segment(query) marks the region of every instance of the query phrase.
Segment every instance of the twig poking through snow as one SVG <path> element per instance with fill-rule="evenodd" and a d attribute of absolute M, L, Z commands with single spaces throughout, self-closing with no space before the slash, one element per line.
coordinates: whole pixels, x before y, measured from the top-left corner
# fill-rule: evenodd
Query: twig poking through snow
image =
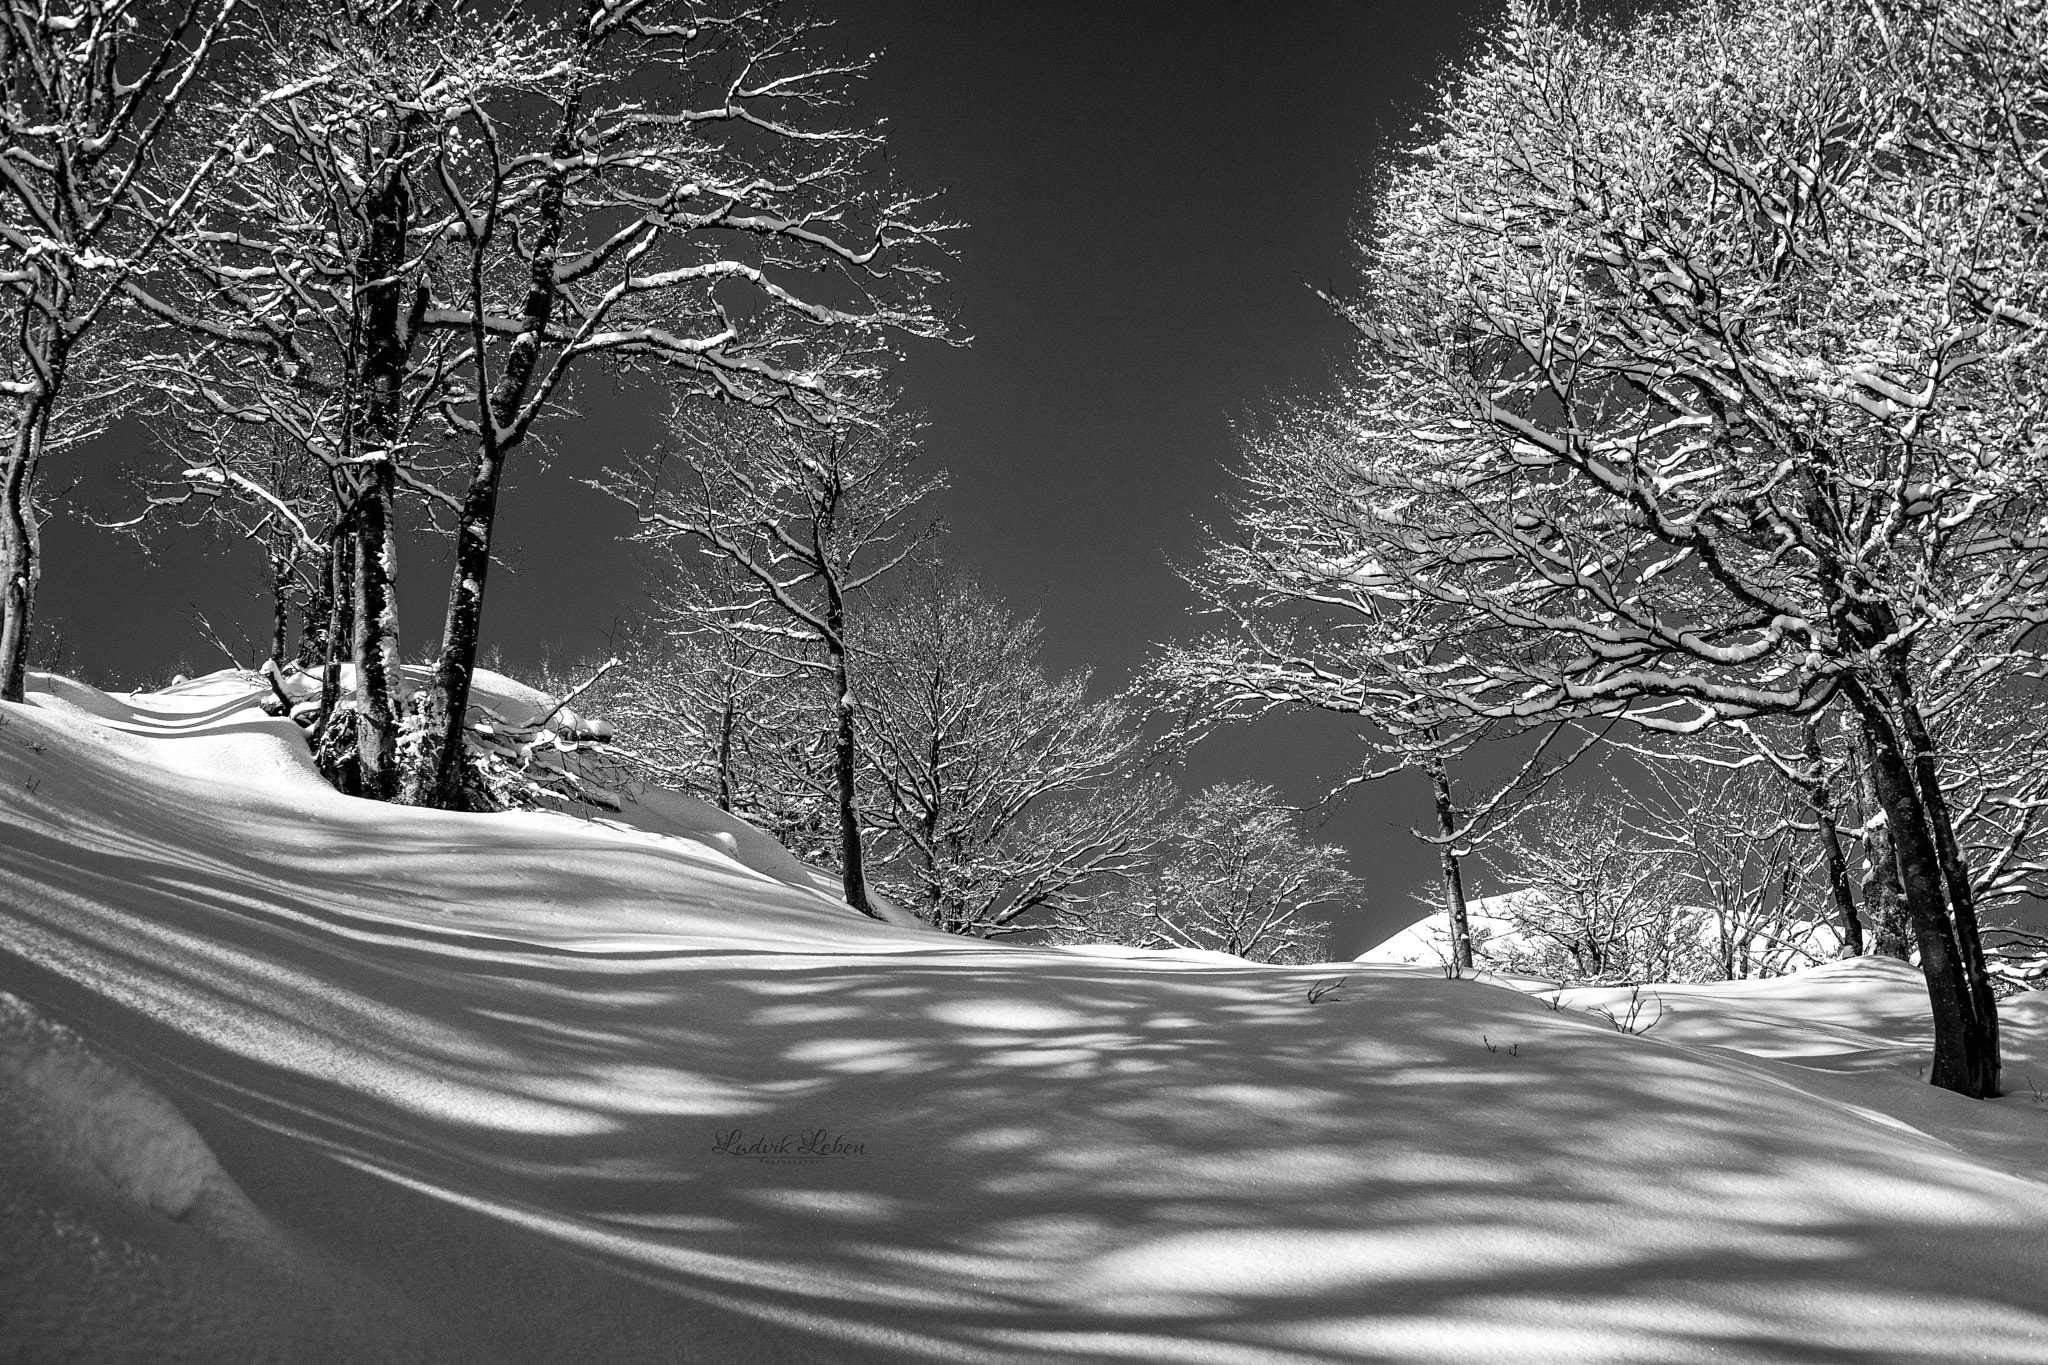
<path fill-rule="evenodd" d="M 191 619 L 202 635 L 219 650 L 228 660 L 231 668 L 238 672 L 248 671 L 241 660 L 225 642 L 205 614 L 196 603 L 190 603 Z M 243 640 L 248 643 L 245 631 Z"/>
<path fill-rule="evenodd" d="M 1341 977 L 1316 981 L 1308 990 L 1306 998 L 1308 1004 L 1315 1004 L 1343 985 L 1348 978 Z"/>
<path fill-rule="evenodd" d="M 1632 985 L 1626 1008 L 1620 1011 L 1607 1007 L 1595 1006 L 1589 1011 L 1605 1018 L 1617 1031 L 1634 1035 L 1646 1034 L 1660 1022 L 1666 1010 L 1659 996 L 1653 991 L 1650 997 L 1657 1004 L 1657 1012 L 1646 1022 L 1640 1021 L 1644 1003 L 1641 985 Z"/>

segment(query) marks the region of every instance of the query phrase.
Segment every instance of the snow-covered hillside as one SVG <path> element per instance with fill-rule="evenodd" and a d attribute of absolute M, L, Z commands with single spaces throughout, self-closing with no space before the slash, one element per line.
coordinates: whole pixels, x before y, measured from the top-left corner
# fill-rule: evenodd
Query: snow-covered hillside
<path fill-rule="evenodd" d="M 701 803 L 655 797 L 628 822 L 408 811 L 338 797 L 311 773 L 297 729 L 258 711 L 259 685 L 224 675 L 134 699 L 38 678 L 28 706 L 0 706 L 0 989 L 22 1003 L 0 1004 L 0 1355 L 10 1360 L 636 1362 L 966 1361 L 1287 1362 L 2048 1361 L 2048 1113 L 2026 1081 L 2048 1082 L 2048 1001 L 2008 1005 L 2009 1097 L 1978 1104 L 1924 1086 L 1920 984 L 1896 964 L 1863 961 L 1739 987 L 1658 988 L 1660 1023 L 1639 1037 L 1608 1024 L 1622 997 L 1548 995 L 1401 966 L 1257 967 L 1211 956 L 1004 948 L 861 919 L 831 901 L 811 874 Z"/>

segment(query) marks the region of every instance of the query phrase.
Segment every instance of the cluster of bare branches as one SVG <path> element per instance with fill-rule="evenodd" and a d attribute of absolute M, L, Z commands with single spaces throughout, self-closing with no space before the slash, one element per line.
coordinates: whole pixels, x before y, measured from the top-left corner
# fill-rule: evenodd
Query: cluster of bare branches
<path fill-rule="evenodd" d="M 946 337 L 949 326 L 929 299 L 942 223 L 889 176 L 881 133 L 848 117 L 848 92 L 871 59 L 834 56 L 821 23 L 737 0 L 584 0 L 554 9 L 364 4 L 347 0 L 286 7 L 193 6 L 179 16 L 146 14 L 126 0 L 39 1 L 6 11 L 9 92 L 0 274 L 15 309 L 6 527 L 7 593 L 0 673 L 18 680 L 36 580 L 32 476 L 51 439 L 72 439 L 121 397 L 143 406 L 181 462 L 149 492 L 152 507 L 213 516 L 266 545 L 281 593 L 319 621 L 308 649 L 326 669 L 321 752 L 338 783 L 366 795 L 448 807 L 466 802 L 462 734 L 507 463 L 563 412 L 591 367 L 670 388 L 683 400 L 771 411 L 790 428 L 826 432 L 875 416 L 869 398 L 899 339 Z M 400 527 L 408 522 L 446 535 L 453 560 L 438 646 L 424 678 L 401 670 L 396 587 Z M 87 363 L 102 331 L 119 366 Z"/>
<path fill-rule="evenodd" d="M 606 486 L 636 506 L 643 544 L 709 561 L 701 572 L 684 566 L 673 579 L 666 613 L 683 632 L 716 636 L 719 664 L 811 676 L 830 702 L 831 789 L 839 834 L 838 859 L 848 904 L 870 912 L 858 791 L 860 689 L 855 682 L 852 615 L 855 600 L 908 560 L 935 531 L 914 521 L 920 503 L 941 481 L 915 474 L 914 426 L 899 416 L 868 424 L 809 429 L 782 424 L 743 409 L 722 409 L 703 416 L 678 412 L 670 443 Z"/>
<path fill-rule="evenodd" d="M 884 896 L 947 932 L 991 937 L 1050 932 L 1057 938 L 1213 947 L 1242 954 L 1313 953 L 1322 928 L 1300 912 L 1349 888 L 1329 850 L 1297 847 L 1272 793 L 1211 792 L 1185 805 L 1162 767 L 1173 751 L 1133 697 L 1094 698 L 1088 674 L 1048 675 L 1040 626 L 928 558 L 935 527 L 918 516 L 937 480 L 918 474 L 915 430 L 900 416 L 813 433 L 740 412 L 677 416 L 668 444 L 604 484 L 638 509 L 641 542 L 660 554 L 669 574 L 621 680 L 603 700 L 644 777 L 692 791 L 763 826 L 794 851 L 839 869 L 848 903 L 871 912 Z"/>
<path fill-rule="evenodd" d="M 1087 674 L 1054 679 L 1043 670 L 1041 630 L 972 584 L 913 558 L 933 532 L 912 518 L 931 482 L 910 472 L 915 448 L 904 430 L 888 428 L 816 437 L 740 422 L 678 424 L 676 444 L 611 486 L 639 503 L 644 541 L 669 553 L 670 577 L 607 705 L 644 776 L 697 793 L 763 826 L 794 851 L 839 868 L 849 903 L 869 909 L 876 889 L 945 931 L 994 937 L 1030 931 L 1092 887 L 1137 870 L 1156 849 L 1173 792 L 1135 708 L 1122 698 L 1091 699 Z"/>
<path fill-rule="evenodd" d="M 1172 781 L 1155 770 L 1157 753 L 1134 705 L 1125 697 L 1093 698 L 1087 671 L 1052 678 L 1042 667 L 1043 630 L 970 582 L 939 572 L 922 574 L 871 613 L 855 636 L 860 674 L 872 700 L 859 736 L 874 778 L 866 813 L 891 893 L 946 931 L 999 937 L 1036 928 L 1055 911 L 1077 904 L 1086 890 L 1135 873 L 1155 857 L 1175 792 Z"/>
<path fill-rule="evenodd" d="M 196 0 L 159 10 L 130 0 L 9 0 L 0 10 L 0 311 L 0 438 L 0 699 L 21 700 L 41 563 L 37 477 L 45 458 L 103 432 L 111 418 L 143 398 L 123 347 L 125 310 L 138 278 L 174 236 L 191 231 L 197 208 L 236 156 L 227 140 L 175 155 L 177 116 L 194 89 L 217 71 L 237 32 L 238 0 Z"/>
<path fill-rule="evenodd" d="M 1260 962 L 1295 964 L 1324 961 L 1328 922 L 1311 918 L 1315 911 L 1343 904 L 1357 894 L 1360 884 L 1344 869 L 1341 849 L 1309 841 L 1301 813 L 1264 783 L 1241 782 L 1210 787 L 1192 797 L 1170 822 L 1162 855 L 1150 865 L 1120 878 L 1059 916 L 1047 938 L 1056 943 L 1112 942 L 1143 948 L 1215 951 Z"/>
<path fill-rule="evenodd" d="M 1812 793 L 1854 771 L 1879 882 L 1895 890 L 1935 1007 L 1935 1084 L 1978 1096 L 1998 1093 L 1997 1019 L 1978 926 L 1986 891 L 2030 878 L 2035 800 L 2017 742 L 1983 718 L 2013 704 L 2038 666 L 2048 582 L 2042 295 L 2048 280 L 2040 131 L 2048 104 L 2048 14 L 2008 1 L 1794 4 L 1760 1 L 1648 17 L 1625 29 L 1575 26 L 1532 4 L 1515 9 L 1498 42 L 1447 89 L 1437 132 L 1386 184 L 1360 251 L 1367 283 L 1355 300 L 1334 300 L 1358 330 L 1358 371 L 1329 399 L 1287 412 L 1249 442 L 1239 534 L 1211 555 L 1206 578 L 1235 627 L 1208 656 L 1243 694 L 1351 709 L 1375 725 L 1396 765 L 1456 757 L 1481 739 L 1570 727 L 1677 747 L 1738 723 Z M 1822 715 L 1844 735 L 1833 762 L 1808 750 L 1799 721 Z M 1808 808 L 1840 831 L 1833 788 Z"/>
<path fill-rule="evenodd" d="M 1502 829 L 1486 855 L 1498 879 L 1522 893 L 1501 898 L 1489 909 L 1509 930 L 1481 948 L 1487 964 L 1573 984 L 1740 979 L 1780 974 L 1842 955 L 1842 931 L 1822 882 L 1828 874 L 1801 792 L 1758 765 L 1684 769 L 1673 765 L 1634 775 L 1631 785 L 1574 790 L 1532 807 Z"/>

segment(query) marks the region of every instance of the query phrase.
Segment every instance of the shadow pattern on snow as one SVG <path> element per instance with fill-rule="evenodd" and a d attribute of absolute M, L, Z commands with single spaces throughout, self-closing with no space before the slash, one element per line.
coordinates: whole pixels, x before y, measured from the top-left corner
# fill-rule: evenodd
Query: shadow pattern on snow
<path fill-rule="evenodd" d="M 194 786 L 81 750 L 26 801 L 19 771 L 46 758 L 0 731 L 0 808 L 9 877 L 0 905 L 0 983 L 122 1051 L 188 1109 L 240 1183 L 283 1222 L 353 1250 L 371 1272 L 494 1335 L 493 1358 L 654 1360 L 1595 1361 L 2048 1360 L 2043 1253 L 2048 1191 L 1787 1079 L 1789 1069 L 1629 1036 L 1498 988 L 1398 968 L 1362 972 L 1314 1007 L 1304 991 L 1324 969 L 1237 968 L 952 944 L 824 915 L 739 868 L 644 837 L 584 830 L 561 818 L 399 815 L 313 794 Z M 795 1163 L 717 1150 L 818 1131 L 858 1150 Z"/>

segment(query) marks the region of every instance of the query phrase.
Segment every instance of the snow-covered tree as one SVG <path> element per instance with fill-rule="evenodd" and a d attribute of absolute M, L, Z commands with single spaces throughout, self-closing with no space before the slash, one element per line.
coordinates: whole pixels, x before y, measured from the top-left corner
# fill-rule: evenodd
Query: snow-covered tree
<path fill-rule="evenodd" d="M 1358 893 L 1361 885 L 1343 867 L 1343 852 L 1335 845 L 1310 843 L 1303 829 L 1302 814 L 1264 783 L 1245 782 L 1213 786 L 1192 797 L 1177 815 L 1170 836 L 1151 867 L 1062 912 L 1046 937 L 1054 943 L 1108 942 L 1148 948 L 1181 948 L 1217 951 L 1259 962 L 1305 963 L 1325 960 L 1327 922 L 1308 918 L 1315 911 L 1340 904 Z"/>
<path fill-rule="evenodd" d="M 1516 928 L 1511 940 L 1489 949 L 1492 964 L 1574 983 L 1731 980 L 1778 974 L 1834 958 L 1841 950 L 1842 928 L 1827 911 L 1825 858 L 1802 819 L 1809 811 L 1804 795 L 1765 765 L 1730 767 L 1674 762 L 1613 786 L 1562 793 L 1529 810 L 1495 837 L 1487 855 L 1500 883 L 1524 893 L 1504 898 L 1495 914 Z"/>
<path fill-rule="evenodd" d="M 1436 732 L 1421 736 L 1422 744 L 1403 744 L 1373 724 L 1373 708 L 1385 695 L 1359 686 L 1344 641 L 1349 623 L 1320 609 L 1323 604 L 1268 575 L 1242 543 L 1214 544 L 1191 582 L 1215 610 L 1231 615 L 1233 626 L 1192 643 L 1168 646 L 1148 670 L 1147 685 L 1179 715 L 1184 742 L 1192 744 L 1222 723 L 1251 721 L 1279 710 L 1321 710 L 1358 718 L 1365 726 L 1359 738 L 1373 750 L 1347 787 L 1413 770 L 1427 778 L 1434 818 L 1432 830 L 1417 837 L 1433 838 L 1439 856 L 1441 901 L 1454 965 L 1469 969 L 1474 963 L 1462 861 L 1469 853 L 1470 811 L 1454 799 L 1452 766 Z"/>
<path fill-rule="evenodd" d="M 1704 979 L 1709 973 L 1703 907 L 1686 904 L 1677 894 L 1678 879 L 1666 844 L 1646 836 L 1631 823 L 1620 795 L 1575 793 L 1550 800 L 1501 832 L 1488 858 L 1502 883 L 1518 891 L 1500 901 L 1499 915 L 1513 927 L 1511 941 L 1487 946 L 1489 964 L 1573 984 Z"/>
<path fill-rule="evenodd" d="M 98 525 L 143 537 L 166 520 L 251 544 L 263 554 L 272 619 L 269 659 L 280 668 L 296 658 L 290 642 L 294 614 L 302 621 L 297 663 L 336 662 L 332 644 L 339 630 L 333 607 L 347 604 L 347 594 L 336 594 L 334 559 L 342 530 L 334 516 L 333 470 L 276 429 L 229 424 L 172 425 L 167 439 L 179 452 L 181 466 L 174 477 L 164 478 L 155 465 L 137 473 L 145 509 L 138 516 Z"/>
<path fill-rule="evenodd" d="M 1358 616 L 1356 654 L 1404 734 L 1618 717 L 1648 730 L 1686 733 L 1735 719 L 1842 708 L 1859 729 L 1934 1011 L 1936 1084 L 1980 1097 L 1998 1093 L 1997 1021 L 1979 942 L 1975 896 L 1930 726 L 1976 679 L 2029 661 L 2048 600 L 2048 465 L 2033 313 L 2048 271 L 2031 182 L 1994 156 L 1980 162 L 1921 149 L 1945 129 L 1996 113 L 2004 86 L 1983 83 L 1969 33 L 1943 27 L 1942 9 L 1755 1 L 1648 18 L 1625 32 L 1575 29 L 1520 6 L 1499 40 L 1448 93 L 1440 134 L 1388 183 L 1364 250 L 1367 285 L 1348 311 L 1362 338 L 1359 375 L 1337 402 L 1290 425 L 1256 494 L 1280 525 L 1298 508 L 1317 534 L 1269 547 L 1274 562 Z M 2048 15 L 2012 9 L 2039 53 Z"/>
<path fill-rule="evenodd" d="M 857 675 L 853 665 L 853 613 L 876 581 L 902 565 L 929 537 L 933 528 L 916 522 L 922 500 L 943 482 L 913 470 L 918 452 L 913 424 L 895 413 L 859 426 L 797 427 L 745 407 L 677 410 L 669 443 L 606 486 L 636 506 L 639 543 L 665 551 L 679 560 L 673 611 L 810 677 L 829 702 L 833 783 L 841 874 L 848 904 L 870 914 L 858 790 Z M 871 396 L 868 409 L 886 413 L 886 403 Z M 708 572 L 691 573 L 689 560 L 706 565 Z"/>
<path fill-rule="evenodd" d="M 918 198 L 895 190 L 880 162 L 881 134 L 842 118 L 848 85 L 869 63 L 823 56 L 815 23 L 763 6 L 671 0 L 584 0 L 551 12 L 428 6 L 314 6 L 275 16 L 243 81 L 268 99 L 258 120 L 271 149 L 261 170 L 240 180 L 185 255 L 186 287 L 152 302 L 193 339 L 170 367 L 194 373 L 193 393 L 225 420 L 281 423 L 338 471 L 354 544 L 358 757 L 365 792 L 434 805 L 459 804 L 461 736 L 505 468 L 593 361 L 701 396 L 834 418 L 878 370 L 889 338 L 945 331 L 921 295 L 933 273 L 913 257 L 936 233 Z M 448 528 L 454 554 L 447 606 L 432 675 L 402 718 L 396 607 L 396 502 L 414 495 Z"/>
<path fill-rule="evenodd" d="M 586 0 L 547 36 L 555 66 L 536 97 L 467 121 L 471 156 L 442 156 L 431 169 L 447 205 L 458 214 L 461 288 L 424 320 L 463 335 L 473 382 L 447 413 L 471 445 L 455 532 L 455 558 L 438 661 L 420 707 L 426 748 L 412 781 L 418 798 L 444 804 L 457 785 L 462 717 L 475 658 L 493 526 L 506 462 L 557 400 L 578 362 L 593 356 L 723 402 L 801 409 L 804 421 L 832 418 L 875 378 L 894 338 L 943 336 L 946 326 L 921 295 L 936 273 L 916 255 L 937 233 L 922 197 L 903 192 L 881 173 L 881 131 L 838 121 L 849 83 L 869 62 L 826 57 L 815 47 L 817 25 L 762 6 L 679 0 Z M 643 96 L 652 84 L 665 90 L 659 106 Z"/>
<path fill-rule="evenodd" d="M 0 7 L 0 336 L 0 660 L 0 699 L 21 700 L 41 561 L 36 481 L 45 457 L 100 432 L 110 414 L 136 395 L 108 332 L 122 324 L 126 291 L 152 263 L 230 150 L 204 147 L 188 161 L 163 155 L 182 105 L 230 32 L 239 0 L 192 0 L 158 10 L 131 0 L 6 0 Z"/>
<path fill-rule="evenodd" d="M 853 631 L 855 670 L 865 702 L 856 729 L 865 762 L 863 817 L 875 836 L 877 878 L 903 903 L 948 932 L 993 936 L 1023 932 L 1097 883 L 1138 868 L 1158 834 L 1172 783 L 1143 771 L 1150 747 L 1130 704 L 1118 698 L 1091 699 L 1089 673 L 1050 678 L 1041 664 L 1042 631 L 1035 619 L 1020 618 L 975 585 L 952 575 L 926 573 L 867 613 Z"/>
<path fill-rule="evenodd" d="M 434 478 L 450 464 L 448 410 L 460 399 L 466 340 L 458 330 L 428 326 L 427 311 L 459 285 L 450 241 L 461 242 L 461 217 L 436 189 L 436 166 L 473 159 L 462 126 L 513 99 L 538 96 L 553 59 L 539 35 L 514 23 L 500 33 L 466 9 L 342 5 L 307 6 L 268 17 L 253 48 L 211 95 L 218 122 L 232 122 L 244 106 L 257 109 L 254 134 L 265 147 L 210 200 L 194 231 L 174 236 L 180 275 L 152 286 L 141 302 L 170 329 L 151 368 L 186 427 L 215 427 L 200 443 L 233 447 L 237 428 L 262 428 L 332 470 L 336 522 L 347 540 L 354 695 L 339 717 L 348 732 L 319 736 L 341 786 L 387 799 L 400 792 L 399 731 L 404 704 L 397 594 L 401 492 L 437 503 L 445 518 L 456 509 Z"/>
<path fill-rule="evenodd" d="M 653 587 L 649 619 L 632 625 L 611 645 L 623 664 L 590 691 L 588 703 L 616 727 L 615 753 L 642 780 L 695 794 L 756 824 L 802 857 L 830 863 L 836 856 L 831 706 L 806 663 L 789 663 L 785 655 L 814 652 L 778 634 L 767 648 L 747 629 L 734 629 L 727 609 L 752 604 L 763 632 L 773 632 L 781 608 L 761 601 L 756 584 L 731 562 L 684 555 Z"/>
<path fill-rule="evenodd" d="M 1145 684 L 1160 711 L 1175 715 L 1176 742 L 1190 746 L 1222 724 L 1250 721 L 1280 710 L 1315 710 L 1356 718 L 1365 757 L 1331 795 L 1408 773 L 1427 782 L 1432 820 L 1410 831 L 1436 848 L 1439 864 L 1438 898 L 1444 912 L 1453 965 L 1474 966 L 1474 941 L 1468 915 L 1464 863 L 1490 828 L 1513 813 L 1597 744 L 1599 734 L 1555 725 L 1535 738 L 1505 781 L 1459 800 L 1455 761 L 1497 728 L 1487 724 L 1406 726 L 1410 698 L 1389 684 L 1387 663 L 1359 643 L 1378 621 L 1374 600 L 1349 595 L 1275 560 L 1315 541 L 1317 508 L 1312 490 L 1306 498 L 1256 499 L 1237 510 L 1243 538 L 1213 543 L 1190 581 L 1214 612 L 1229 616 L 1232 625 L 1193 642 L 1169 646 L 1151 663 Z M 1248 482 L 1254 490 L 1271 489 L 1259 439 L 1246 443 Z"/>

